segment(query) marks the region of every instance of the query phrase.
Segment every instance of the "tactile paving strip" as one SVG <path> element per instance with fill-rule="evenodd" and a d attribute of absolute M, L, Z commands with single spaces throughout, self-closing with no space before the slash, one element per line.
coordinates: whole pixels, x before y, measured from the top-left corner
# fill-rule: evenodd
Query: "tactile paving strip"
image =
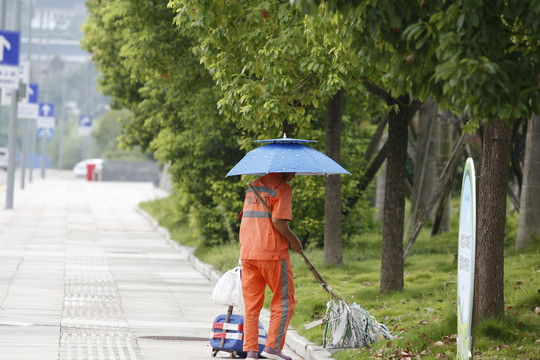
<path fill-rule="evenodd" d="M 137 343 L 130 331 L 123 313 L 119 293 L 106 257 L 99 241 L 97 230 L 93 224 L 75 223 L 69 223 L 66 242 L 65 293 L 61 326 L 60 349 L 59 360 L 135 360 L 140 359 Z"/>

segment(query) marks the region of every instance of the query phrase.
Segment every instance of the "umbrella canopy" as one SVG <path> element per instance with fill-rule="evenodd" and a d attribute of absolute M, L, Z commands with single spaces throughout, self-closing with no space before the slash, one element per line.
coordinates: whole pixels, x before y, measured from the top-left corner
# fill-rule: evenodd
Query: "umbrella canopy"
<path fill-rule="evenodd" d="M 333 160 L 326 155 L 304 144 L 316 141 L 310 140 L 283 138 L 279 139 L 259 140 L 255 142 L 268 144 L 255 149 L 247 153 L 242 160 L 233 167 L 226 176 L 243 175 L 257 175 L 261 176 L 270 173 L 296 173 L 296 175 L 321 175 L 344 174 L 351 174 Z"/>

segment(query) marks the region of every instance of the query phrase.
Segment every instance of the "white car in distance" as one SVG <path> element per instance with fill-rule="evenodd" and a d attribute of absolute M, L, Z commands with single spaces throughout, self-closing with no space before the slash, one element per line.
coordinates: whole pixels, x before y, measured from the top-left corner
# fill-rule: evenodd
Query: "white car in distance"
<path fill-rule="evenodd" d="M 94 164 L 95 166 L 95 172 L 100 173 L 103 167 L 103 159 L 97 158 L 93 158 L 91 159 L 86 159 L 75 164 L 73 170 L 74 175 L 78 177 L 86 177 L 87 173 L 87 165 L 90 164 Z"/>

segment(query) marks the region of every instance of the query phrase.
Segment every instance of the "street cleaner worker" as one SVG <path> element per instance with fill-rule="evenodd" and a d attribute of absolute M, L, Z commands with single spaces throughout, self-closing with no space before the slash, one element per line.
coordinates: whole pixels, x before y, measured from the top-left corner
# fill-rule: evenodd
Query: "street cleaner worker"
<path fill-rule="evenodd" d="M 288 222 L 292 220 L 292 191 L 288 183 L 295 177 L 295 173 L 270 173 L 254 181 L 252 185 L 264 200 L 272 211 L 271 215 L 252 190 L 248 190 L 244 203 L 239 235 L 240 241 L 240 255 L 242 266 L 242 289 L 245 306 L 244 327 L 244 342 L 243 349 L 247 354 L 247 359 L 258 359 L 259 324 L 259 317 L 264 301 L 266 284 L 273 293 L 271 303 L 271 313 L 266 343 L 261 355 L 269 359 L 282 360 L 292 360 L 282 352 L 284 346 L 287 329 L 296 303 L 294 293 L 293 272 L 288 248 L 298 252 L 303 248 L 301 242 L 290 228 Z"/>

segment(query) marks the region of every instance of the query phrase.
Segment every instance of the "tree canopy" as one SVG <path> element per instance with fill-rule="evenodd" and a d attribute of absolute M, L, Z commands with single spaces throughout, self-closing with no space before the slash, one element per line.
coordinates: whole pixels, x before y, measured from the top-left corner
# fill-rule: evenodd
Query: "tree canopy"
<path fill-rule="evenodd" d="M 540 26 L 536 20 L 540 10 L 539 4 L 525 0 L 509 1 L 429 1 L 407 2 L 388 0 L 383 2 L 371 0 L 365 1 L 330 0 L 323 2 L 312 0 L 291 0 L 292 4 L 298 4 L 305 12 L 315 15 L 321 3 L 328 8 L 330 13 L 349 17 L 352 25 L 350 31 L 355 50 L 361 62 L 367 62 L 382 73 L 382 79 L 394 93 L 409 93 L 422 100 L 432 98 L 443 108 L 469 116 L 475 127 L 479 122 L 490 121 L 497 117 L 502 119 L 527 118 L 540 111 L 540 90 L 538 86 Z"/>
<path fill-rule="evenodd" d="M 198 50 L 201 60 L 223 93 L 218 105 L 222 113 L 231 118 L 243 129 L 260 132 L 279 127 L 286 123 L 298 129 L 308 128 L 316 115 L 309 109 L 316 109 L 330 96 L 343 88 L 354 96 L 362 86 L 357 77 L 356 55 L 350 52 L 342 36 L 347 36 L 346 25 L 326 17 L 320 17 L 316 22 L 285 3 L 274 1 L 223 1 L 211 2 L 195 0 L 171 0 L 168 5 L 176 12 L 175 23 L 182 27 L 189 27 L 196 33 L 199 43 Z"/>
<path fill-rule="evenodd" d="M 528 117 L 540 110 L 538 79 L 540 26 L 537 21 L 540 5 L 526 0 L 404 2 L 396 0 L 342 0 L 240 1 L 170 0 L 168 5 L 130 0 L 88 0 L 90 15 L 85 26 L 84 47 L 90 51 L 101 72 L 101 89 L 113 97 L 115 106 L 128 108 L 133 115 L 123 122 L 122 145 L 153 151 L 161 163 L 170 162 L 175 185 L 192 220 L 210 243 L 222 241 L 228 236 L 222 223 L 233 224 L 243 193 L 242 184 L 222 178 L 258 138 L 278 137 L 284 132 L 300 137 L 321 139 L 324 115 L 323 105 L 340 90 L 345 91 L 346 99 L 344 118 L 343 165 L 358 176 L 346 178 L 343 190 L 345 226 L 351 225 L 350 235 L 360 230 L 353 216 L 369 208 L 357 203 L 359 175 L 363 173 L 363 148 L 371 130 L 365 121 L 383 113 L 389 116 L 391 139 L 399 146 L 389 147 L 389 157 L 397 168 L 388 183 L 394 186 L 402 181 L 407 131 L 405 123 L 423 100 L 431 98 L 443 109 L 468 116 L 471 131 L 480 124 L 506 124 L 514 119 Z M 321 231 L 321 180 L 307 179 L 297 185 L 295 210 L 301 215 L 304 240 Z M 502 155 L 485 162 L 487 174 L 505 161 L 504 143 L 493 143 L 487 153 Z M 403 216 L 402 188 L 388 204 L 395 207 L 397 220 Z M 492 242 L 500 249 L 503 234 L 497 234 Z M 403 241 L 398 230 L 393 236 L 395 245 Z M 491 201 L 500 202 L 505 200 L 494 197 Z M 485 221 L 504 221 L 493 218 Z"/>
<path fill-rule="evenodd" d="M 196 226 L 210 229 L 202 232 L 209 243 L 227 240 L 222 215 L 235 230 L 238 222 L 235 218 L 241 207 L 243 185 L 236 180 L 223 180 L 224 176 L 246 151 L 255 147 L 254 139 L 281 137 L 284 130 L 320 142 L 315 145 L 319 150 L 324 146 L 323 131 L 324 110 L 320 104 L 344 85 L 349 65 L 339 63 L 341 57 L 329 57 L 331 43 L 324 48 L 306 37 L 306 16 L 297 12 L 291 15 L 289 5 L 269 2 L 242 4 L 253 9 L 248 17 L 243 16 L 238 2 L 223 17 L 219 3 L 171 2 L 174 12 L 163 5 L 149 4 L 134 7 L 134 1 L 104 1 L 94 8 L 86 25 L 84 45 L 90 51 L 102 74 L 101 90 L 113 96 L 115 106 L 129 108 L 134 116 L 123 121 L 122 145 L 153 151 L 160 162 L 172 161 L 171 169 L 176 189 L 183 194 L 184 204 Z M 319 243 L 322 237 L 322 179 L 303 179 L 296 184 L 295 209 L 297 230 L 304 241 Z M 349 169 L 359 169 L 363 162 L 362 151 L 372 129 L 366 124 L 374 110 L 368 110 L 361 116 L 355 115 L 356 109 L 374 101 L 368 97 L 351 98 L 344 121 L 350 133 L 357 134 L 344 142 L 348 145 L 344 158 Z M 355 199 L 351 204 L 351 218 L 344 221 L 348 234 L 358 233 L 369 221 L 360 224 L 352 218 L 356 214 L 369 212 L 366 201 L 358 199 L 354 179 L 350 179 L 343 195 Z M 288 55 L 287 43 L 295 43 L 295 55 Z M 258 22 L 261 32 L 249 30 Z M 266 38 L 266 33 L 272 33 L 273 37 Z"/>

